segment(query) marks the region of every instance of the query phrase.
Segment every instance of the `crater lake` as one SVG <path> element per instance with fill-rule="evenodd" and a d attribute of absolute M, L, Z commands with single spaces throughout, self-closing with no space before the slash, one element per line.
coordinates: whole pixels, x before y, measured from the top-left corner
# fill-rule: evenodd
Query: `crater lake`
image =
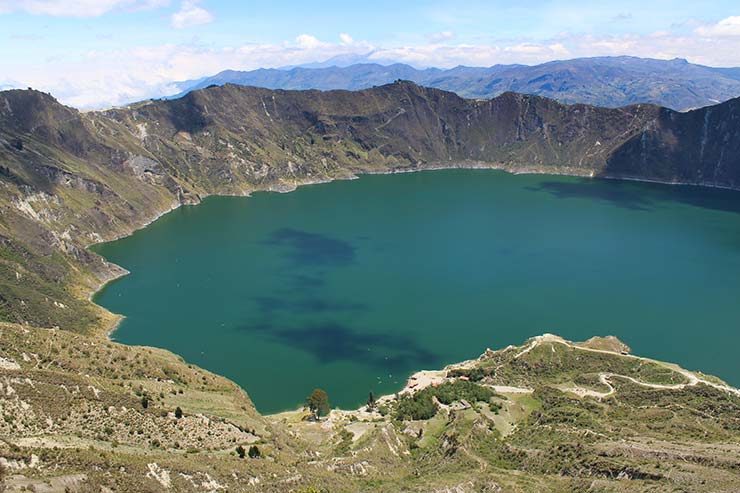
<path fill-rule="evenodd" d="M 287 194 L 261 192 L 249 197 L 209 197 L 197 206 L 183 206 L 130 236 L 92 249 L 131 273 L 109 284 L 95 296 L 96 303 L 126 317 L 111 337 L 120 343 L 163 347 L 200 366 L 233 379 L 247 391 L 260 411 L 269 413 L 298 407 L 315 386 L 328 390 L 332 406 L 354 408 L 364 403 L 370 390 L 377 396 L 398 391 L 411 373 L 476 357 L 488 347 L 503 347 L 549 331 L 575 341 L 598 335 L 617 335 L 637 353 L 718 375 L 732 384 L 740 385 L 740 303 L 740 193 L 726 190 L 542 175 L 514 175 L 492 170 L 449 170 L 429 172 L 363 176 L 356 180 L 305 186 Z"/>

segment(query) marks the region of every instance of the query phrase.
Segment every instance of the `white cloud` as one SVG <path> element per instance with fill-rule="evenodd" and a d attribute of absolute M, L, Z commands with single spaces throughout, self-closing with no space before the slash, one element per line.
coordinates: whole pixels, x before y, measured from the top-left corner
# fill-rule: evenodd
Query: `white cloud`
<path fill-rule="evenodd" d="M 548 45 L 548 48 L 554 56 L 562 57 L 566 57 L 570 55 L 570 52 L 566 46 L 561 43 L 555 43 Z"/>
<path fill-rule="evenodd" d="M 172 26 L 178 29 L 181 29 L 209 23 L 214 20 L 214 16 L 207 10 L 199 6 L 199 0 L 186 0 L 181 3 L 180 9 L 172 15 L 171 20 Z"/>
<path fill-rule="evenodd" d="M 169 0 L 0 0 L 0 14 L 16 12 L 23 12 L 34 15 L 43 15 L 65 17 L 97 17 L 115 10 L 136 10 L 162 7 L 169 4 Z"/>
<path fill-rule="evenodd" d="M 703 25 L 696 28 L 695 32 L 700 35 L 710 37 L 715 36 L 719 37 L 728 36 L 740 36 L 740 16 L 730 16 L 714 24 Z"/>
<path fill-rule="evenodd" d="M 342 44 L 347 45 L 353 44 L 354 40 L 349 34 L 345 33 L 340 33 L 339 37 Z"/>
<path fill-rule="evenodd" d="M 332 46 L 328 43 L 324 43 L 319 40 L 315 36 L 307 34 L 302 34 L 297 36 L 295 40 L 299 48 L 307 50 L 312 50 L 328 46 Z"/>

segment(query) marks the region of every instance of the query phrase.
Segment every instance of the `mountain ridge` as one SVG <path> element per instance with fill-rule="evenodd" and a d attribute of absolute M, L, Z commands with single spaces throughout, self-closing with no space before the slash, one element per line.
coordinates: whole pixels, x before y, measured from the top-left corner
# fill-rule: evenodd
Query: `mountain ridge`
<path fill-rule="evenodd" d="M 180 93 L 168 98 L 177 98 L 192 90 L 215 84 L 233 83 L 275 89 L 340 89 L 357 90 L 388 83 L 398 79 L 410 80 L 422 85 L 452 91 L 469 98 L 490 98 L 507 91 L 541 95 L 567 103 L 585 103 L 600 106 L 617 107 L 635 103 L 653 103 L 681 111 L 714 104 L 740 95 L 740 72 L 733 68 L 717 68 L 692 64 L 683 59 L 662 60 L 623 56 L 619 57 L 595 57 L 553 61 L 531 66 L 514 64 L 485 67 L 458 66 L 450 69 L 428 68 L 420 69 L 401 63 L 383 64 L 365 60 L 360 63 L 329 66 L 323 64 L 276 69 L 259 69 L 251 71 L 226 70 L 212 76 L 176 84 L 182 89 Z"/>
<path fill-rule="evenodd" d="M 546 98 L 509 92 L 489 100 L 469 100 L 449 92 L 403 81 L 360 91 L 289 91 L 226 85 L 195 91 L 177 100 L 145 101 L 126 108 L 82 113 L 62 105 L 45 93 L 23 90 L 0 93 L 0 203 L 6 220 L 0 233 L 6 244 L 6 263 L 0 273 L 0 312 L 5 320 L 46 326 L 91 327 L 110 317 L 77 293 L 88 292 L 121 272 L 85 249 L 88 244 L 125 235 L 180 204 L 196 203 L 210 194 L 245 195 L 255 190 L 296 188 L 299 184 L 353 177 L 357 174 L 467 166 L 500 168 L 511 171 L 612 177 L 735 188 L 740 187 L 740 99 L 685 113 L 643 104 L 614 109 L 579 104 L 567 105 Z M 30 262 L 33 289 L 19 289 L 17 278 Z M 57 252 L 58 264 L 42 268 L 50 252 Z M 53 302 L 80 310 L 58 310 Z M 85 323 L 74 322 L 83 311 Z"/>

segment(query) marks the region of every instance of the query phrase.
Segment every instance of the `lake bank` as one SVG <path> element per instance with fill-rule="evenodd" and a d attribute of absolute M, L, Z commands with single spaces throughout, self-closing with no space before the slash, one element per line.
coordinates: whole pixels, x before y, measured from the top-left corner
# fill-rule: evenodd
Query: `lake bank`
<path fill-rule="evenodd" d="M 200 207 L 179 209 L 151 226 L 158 238 L 153 249 L 138 232 L 121 252 L 133 246 L 135 269 L 124 263 L 136 276 L 170 261 L 174 270 L 165 268 L 169 286 L 177 286 L 178 263 L 197 258 L 196 267 L 181 267 L 201 277 L 201 288 L 179 278 L 184 293 L 164 295 L 175 306 L 205 303 L 192 317 L 148 313 L 156 320 L 130 341 L 123 337 L 128 318 L 115 336 L 126 343 L 165 346 L 194 363 L 230 377 L 248 390 L 262 411 L 288 409 L 301 402 L 307 388 L 340 377 L 330 386 L 344 408 L 364 399 L 368 390 L 387 394 L 403 386 L 407 375 L 421 367 L 438 367 L 475 356 L 481 344 L 515 342 L 544 331 L 568 332 L 567 338 L 586 338 L 596 333 L 626 334 L 611 327 L 633 324 L 660 333 L 679 316 L 664 317 L 680 302 L 660 295 L 660 307 L 653 307 L 628 292 L 645 281 L 633 279 L 640 269 L 676 284 L 678 274 L 662 259 L 663 244 L 652 230 L 664 220 L 670 238 L 683 238 L 708 217 L 721 217 L 722 229 L 733 226 L 735 194 L 630 183 L 529 175 L 511 175 L 494 171 L 453 170 L 427 174 L 388 176 L 364 176 L 359 180 L 301 188 L 289 195 L 255 194 L 250 200 L 210 197 Z M 251 357 L 255 351 L 279 355 L 278 381 L 289 374 L 288 354 L 298 362 L 303 381 L 279 383 L 285 404 L 273 409 L 262 405 L 271 388 L 244 376 L 259 373 L 259 364 L 232 362 Z M 618 267 L 602 265 L 605 253 L 613 253 L 620 233 L 633 236 L 634 254 L 640 251 L 640 235 L 649 234 L 650 258 L 643 267 L 632 252 L 617 260 L 633 277 L 621 275 Z M 599 272 L 581 272 L 588 267 L 620 281 L 599 305 L 584 311 L 577 295 L 599 279 Z M 610 312 L 608 296 L 618 303 L 637 303 L 632 310 L 645 308 L 645 318 L 620 316 L 616 324 L 598 322 Z M 541 317 L 533 317 L 523 301 L 551 296 L 547 306 L 560 306 L 571 315 L 548 314 L 549 309 L 540 304 Z M 542 236 L 526 237 L 522 220 L 532 229 L 554 234 L 551 252 L 530 246 L 548 239 Z M 172 339 L 196 340 L 197 327 L 207 328 L 211 341 L 200 341 L 201 351 L 193 352 L 183 340 L 173 347 Z M 471 340 L 461 343 L 445 341 L 455 324 L 470 330 Z M 428 319 L 421 307 L 448 303 L 450 313 Z M 648 349 L 648 355 L 697 367 L 683 352 L 677 358 Z M 592 230 L 600 231 L 589 247 L 571 244 L 572 239 Z M 470 234 L 492 227 L 502 232 L 514 227 L 513 242 L 489 232 L 480 237 Z M 491 285 L 470 262 L 503 276 Z M 539 273 L 531 290 L 522 283 L 532 272 L 520 270 L 529 263 Z M 459 263 L 470 244 L 487 244 L 495 250 L 471 249 L 469 263 Z M 338 234 L 328 217 L 336 216 L 338 204 L 354 204 L 354 209 L 338 213 Z M 386 294 L 375 300 L 377 290 L 398 288 L 399 305 Z M 179 228 L 195 229 L 172 251 Z M 227 267 L 208 268 L 209 261 L 230 257 Z M 688 211 L 695 217 L 685 227 L 675 221 Z M 645 354 L 645 347 L 630 340 L 638 329 L 627 329 L 627 340 Z M 380 189 L 385 200 L 400 201 L 375 209 Z M 151 289 L 143 277 L 126 289 Z M 393 270 L 420 278 L 418 282 L 393 277 Z M 682 347 L 695 340 L 681 327 Z M 679 256 L 694 256 L 701 245 L 694 244 Z M 438 275 L 427 273 L 428 265 L 437 265 L 444 271 Z M 688 276 L 702 276 L 703 269 L 694 264 Z M 578 265 L 572 254 L 586 256 L 587 266 Z M 228 291 L 215 299 L 201 290 Z M 467 227 L 456 226 L 455 214 L 467 219 Z M 236 278 L 254 280 L 255 286 L 242 286 Z M 424 251 L 442 240 L 442 251 Z M 244 266 L 247 257 L 265 267 Z M 573 271 L 552 267 L 564 261 Z M 421 218 L 413 218 L 413 209 L 426 211 Z M 449 226 L 453 238 L 439 237 Z M 564 220 L 562 234 L 552 223 Z M 214 312 L 217 320 L 208 320 L 204 312 Z M 361 391 L 355 377 L 365 375 Z M 454 318 L 455 312 L 468 310 L 470 314 Z M 706 370 L 727 378 L 727 371 Z M 472 287 L 459 283 L 466 278 L 472 279 Z M 452 286 L 434 293 L 436 285 Z M 367 289 L 354 285 L 362 278 Z M 394 229 L 384 232 L 390 218 Z M 721 317 L 734 317 L 723 308 Z M 497 311 L 486 316 L 486 306 Z M 160 285 L 156 292 L 173 289 Z M 429 333 L 418 332 L 426 323 Z M 399 178 L 403 184 L 387 186 Z M 330 198 L 322 198 L 328 186 Z M 640 227 L 631 231 L 630 221 Z M 131 314 L 143 321 L 142 313 Z M 210 236 L 217 246 L 204 240 Z M 146 333 L 155 332 L 153 342 Z"/>

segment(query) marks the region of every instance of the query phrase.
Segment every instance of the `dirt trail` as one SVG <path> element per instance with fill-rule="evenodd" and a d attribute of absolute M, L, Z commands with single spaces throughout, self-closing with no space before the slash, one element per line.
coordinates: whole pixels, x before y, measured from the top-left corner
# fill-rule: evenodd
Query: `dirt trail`
<path fill-rule="evenodd" d="M 611 396 L 615 391 L 610 382 L 610 378 L 616 377 L 625 379 L 637 385 L 653 389 L 668 390 L 681 390 L 685 388 L 702 384 L 733 394 L 740 397 L 740 389 L 726 385 L 715 383 L 699 377 L 695 373 L 672 364 L 667 364 L 647 358 L 605 350 L 585 347 L 574 344 L 558 336 L 551 334 L 534 337 L 529 345 L 514 357 L 519 358 L 544 342 L 558 343 L 574 349 L 624 357 L 657 364 L 668 368 L 682 375 L 687 379 L 687 383 L 675 384 L 659 384 L 643 382 L 629 376 L 604 372 L 599 374 L 599 381 L 611 389 L 606 393 L 578 387 L 563 389 L 581 395 L 587 395 L 599 398 Z"/>

